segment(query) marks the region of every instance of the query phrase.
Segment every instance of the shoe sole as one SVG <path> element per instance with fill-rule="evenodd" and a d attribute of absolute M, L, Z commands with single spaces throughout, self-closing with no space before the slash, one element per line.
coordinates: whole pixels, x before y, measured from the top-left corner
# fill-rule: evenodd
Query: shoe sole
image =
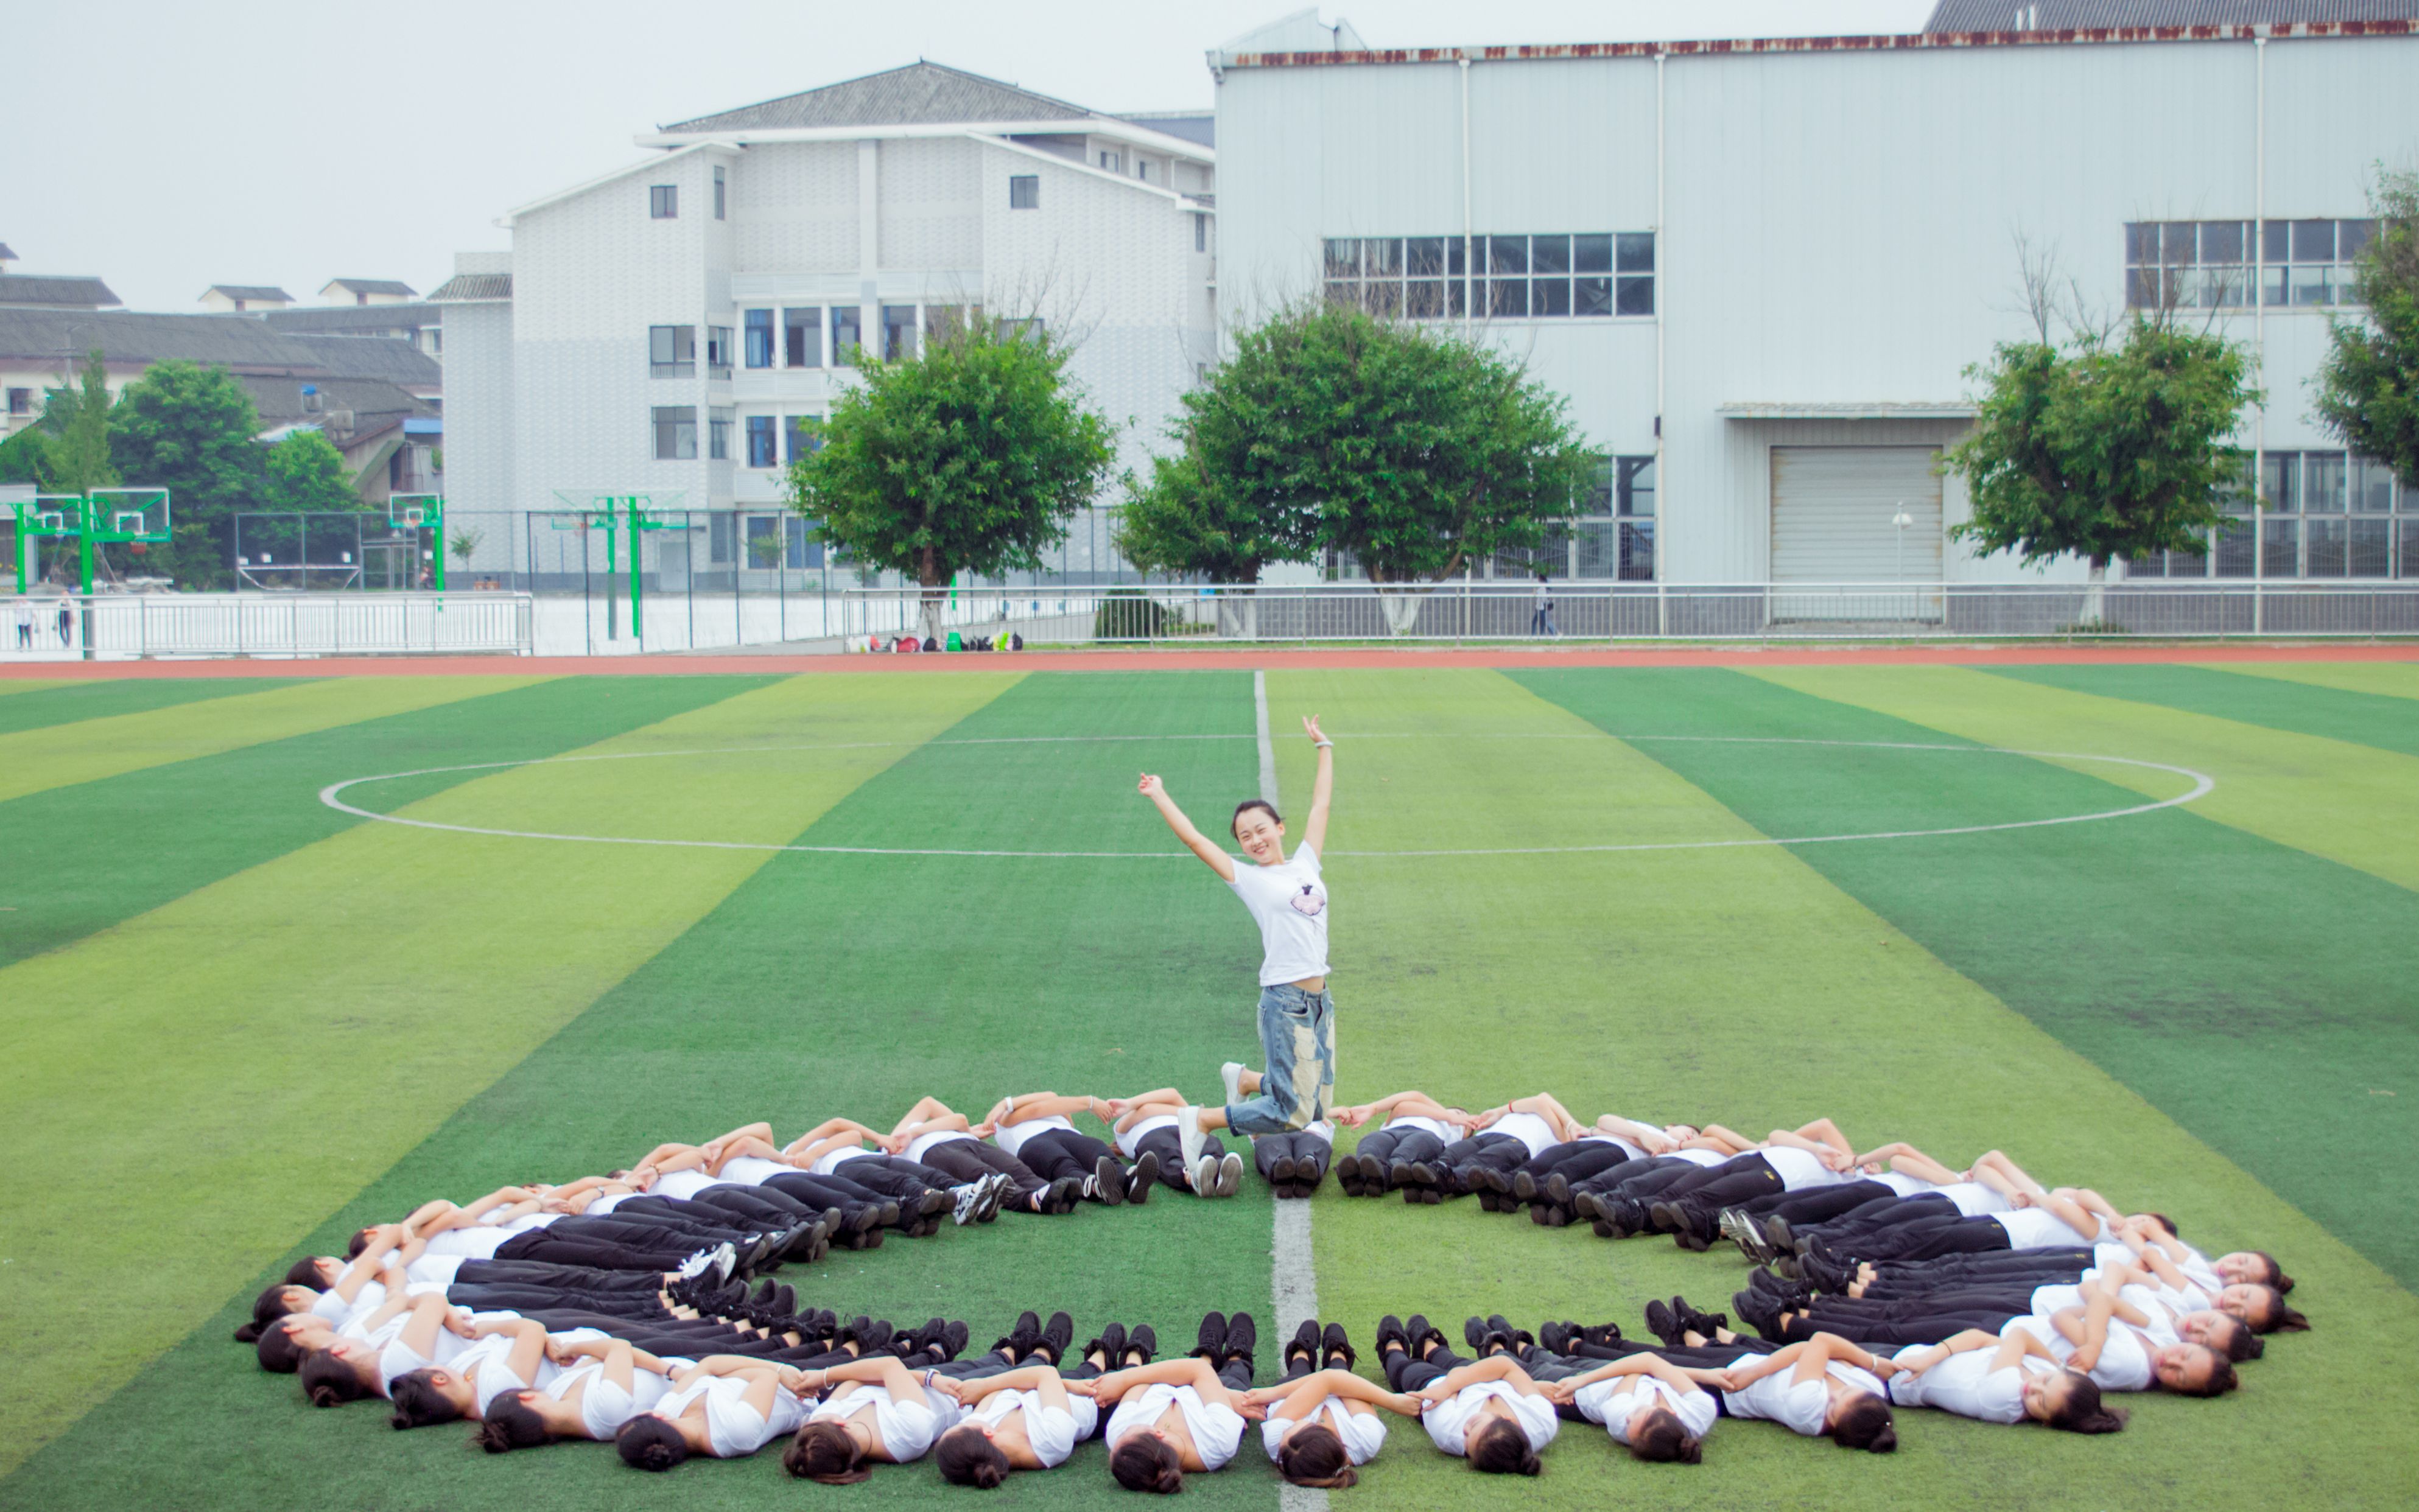
<path fill-rule="evenodd" d="M 1242 1163 L 1240 1155 L 1230 1152 L 1219 1162 L 1215 1182 L 1215 1195 L 1220 1198 L 1232 1198 L 1240 1191 Z"/>
<path fill-rule="evenodd" d="M 1102 1202 L 1107 1206 L 1122 1206 L 1126 1200 L 1125 1172 L 1113 1158 L 1105 1155 L 1097 1160 L 1094 1176 L 1096 1190 Z"/>
<path fill-rule="evenodd" d="M 1133 1206 L 1147 1203 L 1152 1188 L 1158 1184 L 1160 1176 L 1160 1165 L 1155 1152 L 1146 1152 L 1137 1159 L 1132 1172 L 1132 1181 L 1126 1190 L 1126 1201 Z"/>

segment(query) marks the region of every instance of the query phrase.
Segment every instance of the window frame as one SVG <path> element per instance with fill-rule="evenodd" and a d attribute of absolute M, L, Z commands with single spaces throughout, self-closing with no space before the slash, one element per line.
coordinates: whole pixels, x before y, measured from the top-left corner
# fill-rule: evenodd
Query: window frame
<path fill-rule="evenodd" d="M 743 310 L 743 356 L 745 366 L 750 370 L 766 370 L 775 367 L 776 347 L 773 307 L 761 307 Z"/>
<path fill-rule="evenodd" d="M 713 219 L 718 221 L 727 220 L 727 189 L 726 171 L 723 165 L 715 165 L 712 170 L 712 191 Z"/>
<path fill-rule="evenodd" d="M 704 328 L 704 360 L 709 377 L 728 380 L 733 376 L 733 335 L 732 328 L 710 325 Z"/>
<path fill-rule="evenodd" d="M 779 466 L 778 417 L 769 414 L 752 413 L 745 417 L 744 451 L 744 466 L 750 469 L 768 469 Z"/>
<path fill-rule="evenodd" d="M 1026 175 L 1012 175 L 1009 176 L 1009 209 L 1013 210 L 1040 209 L 1040 179 L 1038 174 Z"/>
<path fill-rule="evenodd" d="M 660 221 L 678 219 L 678 184 L 651 184 L 649 188 L 649 219 Z"/>
<path fill-rule="evenodd" d="M 708 441 L 708 461 L 732 461 L 731 438 L 735 418 L 733 409 L 724 406 L 711 406 L 707 413 Z"/>
<path fill-rule="evenodd" d="M 1503 321 L 1651 321 L 1656 318 L 1657 232 L 1605 232 L 1320 237 L 1319 272 L 1326 298 L 1388 319 L 1459 320 L 1466 302 L 1474 302 L 1480 318 Z"/>
<path fill-rule="evenodd" d="M 650 378 L 671 379 L 694 377 L 696 374 L 696 327 L 688 325 L 655 325 L 648 328 Z"/>
<path fill-rule="evenodd" d="M 697 460 L 697 405 L 651 405 L 651 422 L 653 429 L 653 459 L 659 462 L 680 462 Z"/>
<path fill-rule="evenodd" d="M 824 367 L 824 306 L 781 307 L 781 367 L 793 369 L 819 369 Z M 802 360 L 796 356 L 806 345 L 804 340 L 793 340 L 801 331 L 812 339 L 811 354 Z"/>
<path fill-rule="evenodd" d="M 862 306 L 854 304 L 828 306 L 830 333 L 828 365 L 832 368 L 854 368 L 859 365 L 852 351 L 863 354 Z M 844 327 L 853 335 L 844 343 L 840 332 Z"/>

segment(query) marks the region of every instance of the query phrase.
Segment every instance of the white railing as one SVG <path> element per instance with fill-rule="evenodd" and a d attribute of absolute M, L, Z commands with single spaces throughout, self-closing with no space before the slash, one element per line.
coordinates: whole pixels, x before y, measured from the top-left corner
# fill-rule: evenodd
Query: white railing
<path fill-rule="evenodd" d="M 1845 584 L 1676 585 L 1556 582 L 1550 586 L 1552 634 L 1565 640 L 1875 640 L 2063 637 L 2419 636 L 2419 582 L 2125 582 L 2093 590 L 2085 584 Z M 896 637 L 932 623 L 963 638 L 1011 633 L 1030 643 L 1532 641 L 1548 638 L 1536 620 L 1533 584 L 1482 580 L 1382 591 L 1364 583 L 1249 587 L 955 588 L 931 600 L 917 589 L 854 589 L 834 595 L 838 632 L 846 638 Z"/>
<path fill-rule="evenodd" d="M 532 648 L 532 605 L 528 594 L 492 593 L 151 593 L 0 597 L 0 660 L 15 662 L 233 656 L 280 658 L 345 655 L 529 653 Z"/>

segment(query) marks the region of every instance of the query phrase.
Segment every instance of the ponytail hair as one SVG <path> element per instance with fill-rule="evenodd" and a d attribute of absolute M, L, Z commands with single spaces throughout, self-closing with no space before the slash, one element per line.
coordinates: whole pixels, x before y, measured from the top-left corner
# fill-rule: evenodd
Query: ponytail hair
<path fill-rule="evenodd" d="M 1109 1461 L 1114 1479 L 1129 1490 L 1157 1494 L 1175 1494 L 1183 1490 L 1183 1472 L 1177 1453 L 1167 1443 L 1147 1432 L 1133 1432 L 1113 1448 Z"/>
<path fill-rule="evenodd" d="M 1357 1484 L 1357 1472 L 1339 1435 L 1327 1424 L 1313 1422 L 1295 1428 L 1280 1443 L 1277 1467 L 1283 1478 L 1294 1486 L 1319 1489 L 1346 1489 Z"/>
<path fill-rule="evenodd" d="M 471 1442 L 491 1455 L 518 1449 L 541 1446 L 550 1442 L 551 1436 L 541 1415 L 528 1404 L 521 1392 L 510 1391 L 500 1394 L 487 1406 Z"/>
<path fill-rule="evenodd" d="M 935 1463 L 946 1482 L 986 1489 L 995 1489 L 1003 1483 L 1011 1468 L 1005 1455 L 980 1429 L 970 1425 L 960 1425 L 942 1434 L 932 1448 Z"/>
<path fill-rule="evenodd" d="M 2265 1264 L 2268 1276 L 2267 1283 L 2281 1294 L 2289 1292 L 2294 1289 L 2295 1282 L 2283 1272 L 2277 1260 L 2268 1252 L 2256 1250 L 2249 1252 Z"/>
<path fill-rule="evenodd" d="M 2043 1421 L 2048 1428 L 2086 1434 L 2102 1434 L 2121 1431 L 2129 1416 L 2124 1411 L 2104 1406 L 2099 1385 L 2088 1375 L 2070 1368 L 2064 1372 L 2070 1388 L 2061 1405 Z"/>
<path fill-rule="evenodd" d="M 1894 1452 L 1898 1444 L 1890 1408 L 1883 1398 L 1870 1392 L 1861 1392 L 1841 1408 L 1828 1430 L 1836 1444 L 1843 1448 L 1861 1449 L 1879 1454 Z"/>
<path fill-rule="evenodd" d="M 352 1367 L 325 1348 L 312 1352 L 302 1358 L 298 1368 L 300 1383 L 306 1397 L 314 1407 L 330 1408 L 366 1397 L 370 1393 Z"/>
<path fill-rule="evenodd" d="M 1516 1474 L 1525 1476 L 1539 1475 L 1542 1466 L 1523 1429 L 1518 1424 L 1502 1418 L 1491 1418 L 1466 1440 L 1466 1456 L 1473 1470 L 1492 1474 Z"/>
<path fill-rule="evenodd" d="M 303 1358 L 303 1352 L 294 1341 L 293 1331 L 283 1325 L 282 1321 L 269 1325 L 260 1332 L 255 1348 L 258 1364 L 263 1370 L 274 1373 L 296 1373 Z"/>
<path fill-rule="evenodd" d="M 783 1452 L 782 1464 L 791 1475 L 827 1485 L 853 1484 L 869 1478 L 871 1472 L 864 1465 L 864 1452 L 840 1424 L 827 1420 L 801 1425 L 789 1446 Z"/>
<path fill-rule="evenodd" d="M 397 1430 L 441 1424 L 462 1418 L 464 1413 L 437 1386 L 433 1370 L 423 1367 L 399 1376 L 390 1384 L 390 1398 L 393 1409 L 390 1423 Z"/>
<path fill-rule="evenodd" d="M 624 1461 L 636 1469 L 659 1473 L 675 1468 L 689 1456 L 688 1446 L 673 1424 L 651 1413 L 643 1413 L 625 1422 L 616 1434 L 615 1446 Z"/>
<path fill-rule="evenodd" d="M 316 1291 L 325 1290 L 325 1278 L 318 1268 L 318 1256 L 305 1256 L 291 1265 L 284 1278 L 284 1285 L 309 1287 Z"/>
<path fill-rule="evenodd" d="M 1656 1407 L 1632 1419 L 1627 1444 L 1634 1458 L 1641 1461 L 1695 1464 L 1702 1463 L 1702 1440 L 1687 1428 L 1686 1424 L 1671 1409 Z"/>

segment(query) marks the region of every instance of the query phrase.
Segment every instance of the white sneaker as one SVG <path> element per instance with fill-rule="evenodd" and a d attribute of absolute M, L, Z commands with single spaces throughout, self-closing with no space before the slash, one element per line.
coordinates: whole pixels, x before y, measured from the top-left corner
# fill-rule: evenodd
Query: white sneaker
<path fill-rule="evenodd" d="M 732 1245 L 726 1242 L 719 1245 L 713 1253 L 711 1260 L 711 1267 L 717 1272 L 720 1281 L 728 1282 L 737 1263 L 737 1252 Z"/>
<path fill-rule="evenodd" d="M 716 1255 L 714 1249 L 702 1248 L 682 1260 L 677 1269 L 677 1274 L 684 1278 L 693 1279 L 701 1275 L 714 1264 Z"/>
<path fill-rule="evenodd" d="M 1213 1157 L 1204 1155 L 1187 1168 L 1192 1176 L 1193 1188 L 1198 1198 L 1212 1198 L 1218 1195 L 1216 1189 L 1219 1177 L 1219 1162 Z"/>
<path fill-rule="evenodd" d="M 1181 1162 L 1187 1170 L 1194 1169 L 1203 1158 L 1206 1135 L 1200 1123 L 1202 1110 L 1198 1106 L 1185 1105 L 1177 1115 L 1177 1125 L 1179 1136 Z"/>
<path fill-rule="evenodd" d="M 1237 1196 L 1240 1187 L 1243 1161 L 1240 1153 L 1228 1153 L 1217 1165 L 1214 1190 L 1215 1197 L 1224 1199 Z"/>
<path fill-rule="evenodd" d="M 975 1221 L 989 1224 L 998 1215 L 1008 1196 L 1013 1190 L 1014 1183 L 1006 1172 L 994 1172 L 981 1183 L 982 1195 L 978 1203 Z"/>
<path fill-rule="evenodd" d="M 1230 1107 L 1242 1100 L 1240 1080 L 1246 1068 L 1240 1063 L 1229 1061 L 1222 1064 L 1220 1073 L 1224 1089 L 1226 1106 Z"/>
<path fill-rule="evenodd" d="M 953 1223 L 958 1226 L 965 1226 L 973 1221 L 986 1190 L 986 1183 L 976 1183 L 951 1187 Z"/>

